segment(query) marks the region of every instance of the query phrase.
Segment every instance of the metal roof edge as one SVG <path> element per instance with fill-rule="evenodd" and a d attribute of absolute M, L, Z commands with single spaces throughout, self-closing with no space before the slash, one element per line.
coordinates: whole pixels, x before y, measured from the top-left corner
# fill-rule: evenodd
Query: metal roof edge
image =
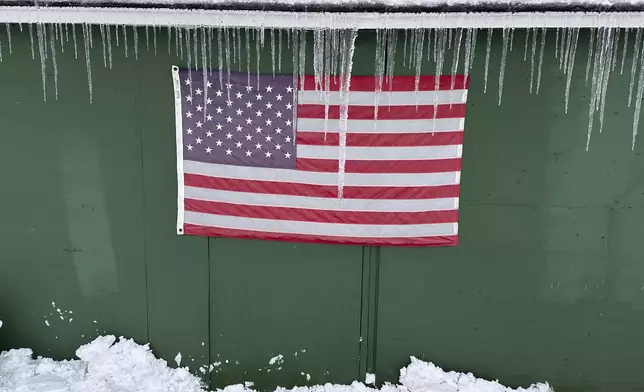
<path fill-rule="evenodd" d="M 383 29 L 387 28 L 406 29 L 429 28 L 535 28 L 576 27 L 582 28 L 597 27 L 644 27 L 644 11 L 624 12 L 494 12 L 395 13 L 355 12 L 299 12 L 244 10 L 228 10 L 157 8 L 87 7 L 54 7 L 4 6 L 0 9 L 0 22 L 11 23 L 64 23 L 149 26 L 216 27 L 287 28 L 320 29 L 324 28 L 337 29 Z"/>

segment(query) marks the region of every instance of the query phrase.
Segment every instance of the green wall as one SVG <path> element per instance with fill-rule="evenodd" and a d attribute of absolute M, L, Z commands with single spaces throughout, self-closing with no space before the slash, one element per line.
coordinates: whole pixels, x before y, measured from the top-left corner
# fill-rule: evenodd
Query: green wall
<path fill-rule="evenodd" d="M 92 51 L 93 101 L 90 105 L 82 40 L 76 60 L 71 39 L 57 55 L 59 98 L 55 101 L 51 53 L 47 70 L 49 100 L 43 101 L 38 53 L 33 61 L 27 27 L 12 26 L 12 54 L 8 54 L 7 33 L 1 36 L 3 61 L 0 65 L 0 199 L 0 337 L 0 348 L 33 347 L 38 355 L 72 357 L 77 346 L 104 332 L 150 342 L 156 354 L 171 362 L 178 351 L 194 370 L 207 363 L 223 362 L 207 379 L 213 387 L 252 379 L 258 387 L 362 380 L 366 371 L 376 371 L 379 382 L 397 380 L 398 372 L 412 354 L 449 369 L 467 371 L 514 386 L 547 379 L 561 392 L 636 391 L 644 390 L 644 273 L 644 175 L 641 143 L 631 152 L 632 108 L 626 108 L 631 60 L 624 75 L 616 74 L 609 85 L 604 132 L 594 134 L 588 153 L 585 148 L 589 90 L 584 83 L 588 35 L 581 33 L 568 115 L 563 112 L 565 79 L 555 58 L 554 34 L 548 35 L 540 95 L 529 93 L 530 61 L 523 62 L 523 33 L 518 31 L 508 60 L 502 106 L 497 105 L 497 84 L 501 52 L 499 31 L 495 34 L 487 94 L 483 93 L 485 37 L 480 33 L 468 100 L 461 201 L 460 246 L 453 248 L 385 248 L 284 243 L 175 236 L 176 186 L 173 97 L 169 67 L 186 63 L 167 51 L 167 33 L 159 32 L 157 55 L 146 49 L 144 29 L 139 30 L 139 55 L 135 60 L 132 30 L 128 30 L 128 55 L 113 42 L 113 69 L 104 68 L 100 34 L 95 28 Z M 357 43 L 354 74 L 373 74 L 374 35 L 361 31 Z M 270 46 L 265 47 L 261 65 L 270 73 Z M 269 366 L 269 358 L 283 353 L 284 364 Z M 288 72 L 291 56 L 286 47 L 283 62 Z M 412 72 L 401 66 L 397 73 Z"/>

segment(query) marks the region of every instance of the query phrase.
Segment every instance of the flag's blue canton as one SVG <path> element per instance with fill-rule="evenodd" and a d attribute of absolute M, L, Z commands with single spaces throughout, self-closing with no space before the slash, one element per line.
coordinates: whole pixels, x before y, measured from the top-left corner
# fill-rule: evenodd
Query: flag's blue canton
<path fill-rule="evenodd" d="M 296 165 L 293 114 L 293 76 L 260 75 L 258 88 L 258 76 L 251 76 L 249 82 L 247 73 L 231 72 L 229 81 L 225 70 L 223 77 L 223 87 L 219 83 L 219 71 L 214 71 L 208 75 L 205 88 L 202 71 L 180 70 L 181 81 L 184 159 L 212 163 L 249 166 L 294 169 Z"/>

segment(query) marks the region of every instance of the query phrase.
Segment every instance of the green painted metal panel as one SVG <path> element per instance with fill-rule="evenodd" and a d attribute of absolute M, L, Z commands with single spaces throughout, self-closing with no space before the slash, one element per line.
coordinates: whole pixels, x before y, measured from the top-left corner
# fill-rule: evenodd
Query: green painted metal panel
<path fill-rule="evenodd" d="M 69 43 L 64 53 L 57 53 L 59 91 L 58 100 L 54 98 L 53 70 L 50 63 L 47 69 L 48 101 L 43 101 L 39 62 L 31 59 L 29 35 L 13 26 L 11 55 L 5 46 L 0 79 L 2 90 L 0 97 L 2 142 L 0 146 L 1 178 L 0 235 L 2 239 L 0 259 L 0 313 L 4 322 L 2 330 L 1 348 L 21 346 L 33 347 L 37 354 L 59 357 L 72 357 L 76 346 L 105 331 L 124 334 L 141 341 L 147 340 L 146 298 L 140 143 L 136 127 L 136 63 L 116 57 L 114 71 L 94 66 L 94 88 L 99 92 L 89 104 L 84 60 L 74 58 L 73 47 Z M 6 44 L 7 37 L 4 33 L 0 39 Z"/>
<path fill-rule="evenodd" d="M 568 114 L 563 109 L 565 82 L 554 54 L 554 33 L 550 34 L 539 94 L 529 94 L 530 60 L 523 62 L 523 35 L 516 31 L 508 62 L 502 106 L 498 106 L 499 32 L 494 43 L 487 94 L 482 94 L 486 39 L 480 34 L 468 101 L 461 203 L 461 244 L 455 248 L 414 249 L 337 246 L 186 237 L 175 235 L 176 194 L 173 98 L 169 66 L 188 64 L 175 55 L 174 37 L 168 54 L 166 29 L 158 32 L 156 55 L 151 40 L 146 48 L 145 29 L 138 29 L 139 53 L 136 59 L 132 31 L 128 31 L 128 56 L 120 27 L 120 46 L 112 46 L 113 69 L 104 67 L 100 32 L 95 28 L 92 53 L 94 103 L 89 104 L 83 45 L 76 60 L 71 39 L 58 54 L 59 100 L 53 98 L 53 68 L 47 63 L 49 100 L 42 102 L 39 61 L 32 60 L 28 32 L 12 25 L 12 55 L 3 47 L 4 62 L 0 64 L 1 108 L 0 176 L 5 180 L 0 190 L 0 314 L 5 324 L 0 332 L 0 347 L 32 346 L 39 354 L 70 357 L 77 345 L 104 331 L 150 342 L 153 350 L 171 363 L 178 351 L 191 368 L 222 361 L 209 380 L 214 387 L 251 379 L 261 388 L 308 382 L 348 382 L 376 370 L 379 381 L 397 379 L 397 371 L 413 354 L 451 369 L 470 371 L 514 385 L 540 380 L 552 380 L 559 391 L 641 391 L 644 381 L 637 367 L 644 357 L 641 347 L 644 299 L 644 271 L 641 265 L 644 201 L 641 148 L 630 151 L 632 109 L 625 106 L 630 70 L 611 81 L 603 133 L 595 132 L 589 152 L 584 151 L 588 110 L 584 73 L 587 35 L 581 35 Z M 354 74 L 372 75 L 375 38 L 363 31 L 357 41 Z M 271 73 L 270 46 L 264 45 L 260 70 Z M 283 72 L 290 73 L 290 52 L 284 47 Z M 268 361 L 279 353 L 285 357 L 281 367 Z M 57 318 L 52 301 L 63 311 L 74 311 Z M 434 73 L 433 63 L 425 63 L 424 72 Z"/>
<path fill-rule="evenodd" d="M 641 143 L 631 152 L 632 109 L 626 108 L 629 75 L 616 75 L 610 85 L 603 133 L 594 133 L 589 152 L 585 151 L 588 99 L 584 73 L 587 36 L 582 34 L 572 84 L 569 112 L 564 114 L 564 85 L 554 53 L 554 33 L 546 48 L 543 81 L 539 95 L 529 93 L 530 66 L 523 59 L 522 35 L 515 34 L 514 51 L 509 53 L 502 106 L 497 106 L 499 42 L 495 42 L 487 94 L 482 94 L 482 52 L 477 53 L 477 62 L 472 75 L 466 123 L 459 246 L 453 249 L 381 249 L 377 366 L 380 381 L 397 379 L 396 369 L 406 363 L 412 354 L 451 369 L 468 371 L 512 385 L 525 385 L 538 380 L 550 380 L 558 391 L 641 391 L 644 378 L 638 370 L 642 361 L 644 276 L 640 262 L 644 245 L 636 239 L 642 236 L 643 193 Z"/>

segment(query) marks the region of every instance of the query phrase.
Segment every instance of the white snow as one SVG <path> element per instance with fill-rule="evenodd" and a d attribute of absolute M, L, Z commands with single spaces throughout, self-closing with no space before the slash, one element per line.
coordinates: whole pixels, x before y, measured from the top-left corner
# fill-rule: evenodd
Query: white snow
<path fill-rule="evenodd" d="M 278 355 L 271 358 L 268 363 L 269 363 L 269 365 L 279 364 L 283 363 L 283 356 L 282 354 L 278 354 Z"/>
<path fill-rule="evenodd" d="M 376 379 L 376 375 L 372 373 L 366 373 L 365 378 L 365 384 L 368 384 L 375 385 Z"/>
<path fill-rule="evenodd" d="M 205 392 L 202 382 L 185 368 L 172 369 L 168 367 L 166 362 L 155 357 L 147 345 L 136 344 L 133 340 L 111 336 L 102 336 L 90 343 L 82 346 L 76 352 L 77 360 L 54 361 L 48 358 L 32 358 L 33 352 L 29 349 L 17 349 L 0 353 L 0 391 L 5 392 L 162 392 L 168 391 L 195 392 Z M 521 388 L 515 389 L 506 387 L 497 382 L 480 379 L 468 373 L 446 372 L 434 365 L 412 357 L 409 365 L 400 371 L 399 385 L 385 384 L 380 391 L 387 392 L 553 392 L 547 383 L 534 384 L 526 389 Z M 292 389 L 278 388 L 278 392 L 374 392 L 379 391 L 356 381 L 349 385 L 338 385 L 326 384 L 322 386 L 298 387 Z M 254 392 L 251 382 L 228 386 L 219 392 Z M 306 379 L 310 380 L 310 375 L 306 374 Z"/>

